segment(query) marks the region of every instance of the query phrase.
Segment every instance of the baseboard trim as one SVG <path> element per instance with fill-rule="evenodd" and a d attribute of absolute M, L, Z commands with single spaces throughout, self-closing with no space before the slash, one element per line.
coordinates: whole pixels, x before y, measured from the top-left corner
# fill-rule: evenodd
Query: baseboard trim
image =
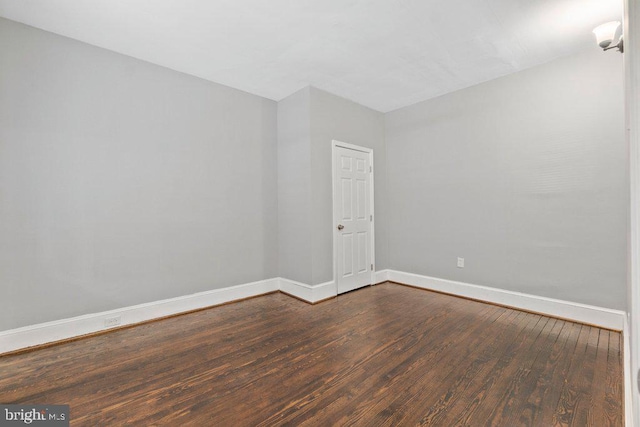
<path fill-rule="evenodd" d="M 624 402 L 625 426 L 630 427 L 634 427 L 633 400 L 633 384 L 635 379 L 632 370 L 630 343 L 630 333 L 631 333 L 628 314 L 625 312 L 623 330 L 623 356 Z"/>
<path fill-rule="evenodd" d="M 284 278 L 273 278 L 255 282 L 117 309 L 23 327 L 0 332 L 0 355 L 39 346 L 60 342 L 154 320 L 279 291 L 308 303 L 315 304 L 337 296 L 335 282 L 331 281 L 316 285 L 310 285 Z M 375 284 L 390 281 L 481 301 L 515 308 L 623 332 L 625 333 L 625 358 L 629 356 L 628 345 L 628 331 L 626 314 L 621 311 L 482 286 L 391 270 L 381 270 L 374 273 Z M 105 327 L 105 319 L 120 316 L 120 324 L 114 327 Z"/>
<path fill-rule="evenodd" d="M 67 340 L 175 315 L 275 292 L 279 290 L 279 278 L 273 278 L 204 292 L 136 305 L 108 311 L 100 312 L 8 330 L 0 332 L 0 355 L 34 347 Z M 119 324 L 113 327 L 105 327 L 105 319 L 118 316 L 121 320 Z"/>
<path fill-rule="evenodd" d="M 416 287 L 509 307 L 600 327 L 617 331 L 623 331 L 626 314 L 622 311 L 533 295 L 466 283 L 392 270 L 388 270 L 388 280 L 391 281 Z"/>
<path fill-rule="evenodd" d="M 333 298 L 337 295 L 335 282 L 333 281 L 326 282 L 316 285 L 310 285 L 284 278 L 279 278 L 279 290 L 283 293 L 312 304 L 318 303 L 325 300 Z"/>
<path fill-rule="evenodd" d="M 390 270 L 386 269 L 385 270 L 375 271 L 374 274 L 374 283 L 372 284 L 377 284 L 382 283 L 389 280 L 389 271 Z"/>

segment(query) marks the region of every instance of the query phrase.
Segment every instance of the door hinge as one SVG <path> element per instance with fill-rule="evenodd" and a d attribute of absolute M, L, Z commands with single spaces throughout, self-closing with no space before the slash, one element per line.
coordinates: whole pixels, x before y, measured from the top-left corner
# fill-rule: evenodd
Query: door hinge
<path fill-rule="evenodd" d="M 371 265 L 371 270 L 372 272 L 374 267 L 372 263 Z"/>
<path fill-rule="evenodd" d="M 370 215 L 370 221 L 372 221 L 372 215 Z"/>
<path fill-rule="evenodd" d="M 370 173 L 372 173 L 372 166 L 370 166 Z"/>

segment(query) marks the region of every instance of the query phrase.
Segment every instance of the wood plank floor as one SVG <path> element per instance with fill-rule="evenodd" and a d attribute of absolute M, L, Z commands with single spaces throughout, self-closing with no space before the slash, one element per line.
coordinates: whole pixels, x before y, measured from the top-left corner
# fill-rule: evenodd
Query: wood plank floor
<path fill-rule="evenodd" d="M 0 403 L 70 404 L 72 425 L 192 425 L 198 426 L 341 425 L 385 426 L 398 425 L 467 426 L 619 426 L 623 424 L 622 358 L 620 333 L 403 286 L 387 283 L 355 291 L 313 306 L 278 293 L 17 355 L 0 357 Z"/>

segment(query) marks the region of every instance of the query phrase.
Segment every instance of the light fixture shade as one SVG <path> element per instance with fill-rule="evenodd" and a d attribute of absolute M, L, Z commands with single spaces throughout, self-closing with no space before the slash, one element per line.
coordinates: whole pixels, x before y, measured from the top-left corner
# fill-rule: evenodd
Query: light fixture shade
<path fill-rule="evenodd" d="M 598 45 L 602 48 L 608 47 L 613 41 L 615 36 L 618 29 L 621 24 L 619 21 L 612 21 L 601 25 L 595 28 L 592 32 L 595 34 Z"/>

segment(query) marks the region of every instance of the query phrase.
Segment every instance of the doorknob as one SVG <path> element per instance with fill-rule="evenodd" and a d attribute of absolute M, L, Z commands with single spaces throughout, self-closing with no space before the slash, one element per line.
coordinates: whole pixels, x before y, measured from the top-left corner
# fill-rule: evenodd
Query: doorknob
<path fill-rule="evenodd" d="M 341 224 L 340 223 L 337 227 L 338 230 L 340 230 L 344 229 L 344 226 Z"/>

